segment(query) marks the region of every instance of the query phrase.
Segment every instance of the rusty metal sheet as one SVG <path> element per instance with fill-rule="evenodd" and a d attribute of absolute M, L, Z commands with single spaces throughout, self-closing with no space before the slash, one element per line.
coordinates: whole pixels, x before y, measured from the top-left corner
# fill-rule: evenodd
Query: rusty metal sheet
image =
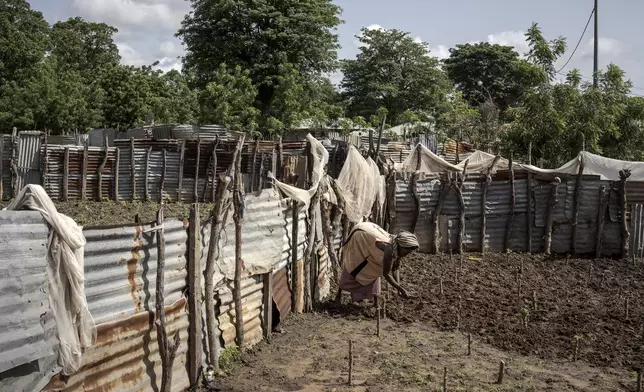
<path fill-rule="evenodd" d="M 46 269 L 46 260 L 48 228 L 39 212 L 27 211 L 0 211 L 0 247 L 4 256 L 0 266 L 0 390 L 25 390 L 40 389 L 54 373 L 61 370 L 57 364 L 59 343 L 56 333 L 56 326 L 49 304 L 48 284 Z"/>
<path fill-rule="evenodd" d="M 97 323 L 113 321 L 123 317 L 154 309 L 157 266 L 157 252 L 156 235 L 155 231 L 144 232 L 152 227 L 148 224 L 141 226 L 129 226 L 98 228 L 84 228 L 83 232 L 87 240 L 85 248 L 85 288 L 89 309 Z M 165 263 L 165 297 L 166 305 L 178 300 L 181 296 L 186 283 L 186 254 L 187 234 L 184 222 L 173 220 L 165 220 L 164 225 L 166 246 Z"/>
<path fill-rule="evenodd" d="M 263 284 L 263 275 L 246 276 L 241 282 L 241 296 L 243 320 L 244 338 L 244 347 L 251 347 L 263 339 L 262 322 Z M 235 345 L 235 338 L 236 334 L 235 323 L 235 307 L 232 292 L 234 285 L 229 281 L 224 286 L 220 286 L 217 296 L 220 303 L 218 319 L 221 332 L 221 336 L 224 342 L 224 347 L 229 347 Z"/>
<path fill-rule="evenodd" d="M 162 370 L 158 346 L 154 311 L 140 313 L 106 323 L 97 325 L 97 343 L 85 350 L 81 369 L 65 380 L 62 376 L 55 376 L 43 391 L 80 392 L 105 392 L 109 391 L 122 392 L 139 392 L 156 391 L 160 389 Z M 186 298 L 181 298 L 164 309 L 166 316 L 166 332 L 171 339 L 178 330 L 180 342 L 173 365 L 172 391 L 183 392 L 190 386 L 186 365 L 188 348 L 188 327 L 189 323 Z"/>
<path fill-rule="evenodd" d="M 291 311 L 292 302 L 291 301 L 291 293 L 288 276 L 288 272 L 285 267 L 280 269 L 273 274 L 272 291 L 273 299 L 280 313 L 283 315 Z"/>

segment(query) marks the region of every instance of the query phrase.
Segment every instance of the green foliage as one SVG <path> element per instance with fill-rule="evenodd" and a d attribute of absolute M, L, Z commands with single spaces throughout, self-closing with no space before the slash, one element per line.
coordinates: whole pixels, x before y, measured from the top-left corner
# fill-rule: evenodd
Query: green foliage
<path fill-rule="evenodd" d="M 230 346 L 221 351 L 219 361 L 220 369 L 227 373 L 231 372 L 236 366 L 240 364 L 242 360 L 242 356 L 241 352 L 237 346 Z"/>
<path fill-rule="evenodd" d="M 470 105 L 477 106 L 490 100 L 498 107 L 504 110 L 517 103 L 525 92 L 545 81 L 544 75 L 537 67 L 525 60 L 520 58 L 518 53 L 511 47 L 487 43 L 471 44 L 467 43 L 450 49 L 450 57 L 444 61 L 447 74 L 455 84 L 458 91 L 462 92 L 464 98 Z"/>
<path fill-rule="evenodd" d="M 250 1 L 242 0 L 191 0 L 193 11 L 186 16 L 177 34 L 184 42 L 187 52 L 184 62 L 185 69 L 195 76 L 195 86 L 204 88 L 217 79 L 221 64 L 225 64 L 232 69 L 239 67 L 247 73 L 257 94 L 252 105 L 259 111 L 258 125 L 269 134 L 282 132 L 299 124 L 303 119 L 311 117 L 318 121 L 329 112 L 337 116 L 337 108 L 320 108 L 319 102 L 312 102 L 308 92 L 320 88 L 320 76 L 335 69 L 338 45 L 335 30 L 340 23 L 340 8 L 330 0 L 287 0 L 283 1 L 257 0 Z"/>
<path fill-rule="evenodd" d="M 408 33 L 397 30 L 377 30 L 363 29 L 358 37 L 361 44 L 360 52 L 355 59 L 342 61 L 342 70 L 344 74 L 342 85 L 348 104 L 348 113 L 350 117 L 358 115 L 371 119 L 381 107 L 388 110 L 388 122 L 392 125 L 401 124 L 403 119 L 399 117 L 411 108 L 416 112 L 425 116 L 437 115 L 445 101 L 445 96 L 451 85 L 444 72 L 440 70 L 438 60 L 430 56 L 427 43 L 415 42 Z"/>
<path fill-rule="evenodd" d="M 565 38 L 561 37 L 548 41 L 544 37 L 537 23 L 533 23 L 526 33 L 525 36 L 530 48 L 529 52 L 527 54 L 528 60 L 539 67 L 552 80 L 556 72 L 554 64 L 559 57 L 566 52 L 566 43 Z"/>

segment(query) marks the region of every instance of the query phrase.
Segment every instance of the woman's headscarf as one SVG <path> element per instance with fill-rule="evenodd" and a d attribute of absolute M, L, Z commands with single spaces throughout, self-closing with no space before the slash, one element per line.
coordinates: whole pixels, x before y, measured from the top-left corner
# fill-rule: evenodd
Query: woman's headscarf
<path fill-rule="evenodd" d="M 412 233 L 407 231 L 403 231 L 394 237 L 393 246 L 393 251 L 394 259 L 398 259 L 398 250 L 401 246 L 403 248 L 418 249 L 419 247 L 419 243 L 417 237 Z"/>

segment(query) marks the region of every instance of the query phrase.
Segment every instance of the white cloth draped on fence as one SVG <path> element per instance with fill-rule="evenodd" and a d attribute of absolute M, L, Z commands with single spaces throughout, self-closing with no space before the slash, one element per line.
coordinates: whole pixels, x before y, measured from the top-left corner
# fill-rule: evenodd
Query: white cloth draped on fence
<path fill-rule="evenodd" d="M 39 185 L 26 185 L 5 210 L 32 210 L 39 211 L 50 227 L 47 255 L 47 272 L 49 283 L 49 292 L 50 304 L 56 324 L 58 336 L 60 342 L 59 361 L 64 375 L 70 375 L 74 373 L 80 368 L 82 359 L 83 349 L 93 344 L 96 334 L 94 322 L 88 308 L 84 290 L 84 248 L 86 241 L 81 227 L 77 225 L 73 219 L 57 212 L 56 207 L 43 188 Z"/>

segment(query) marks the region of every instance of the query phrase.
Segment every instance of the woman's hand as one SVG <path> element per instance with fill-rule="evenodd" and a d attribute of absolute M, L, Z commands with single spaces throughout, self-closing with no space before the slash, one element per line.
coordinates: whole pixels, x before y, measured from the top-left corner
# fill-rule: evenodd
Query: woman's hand
<path fill-rule="evenodd" d="M 405 290 L 406 289 L 401 288 L 399 291 L 399 294 L 405 299 L 409 299 L 413 297 Z"/>

